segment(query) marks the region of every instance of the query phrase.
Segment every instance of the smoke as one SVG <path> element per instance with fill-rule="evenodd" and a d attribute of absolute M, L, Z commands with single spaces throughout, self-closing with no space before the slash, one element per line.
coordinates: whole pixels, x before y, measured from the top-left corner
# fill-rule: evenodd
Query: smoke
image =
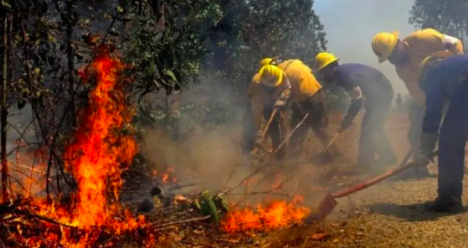
<path fill-rule="evenodd" d="M 371 47 L 371 43 L 373 36 L 379 32 L 392 32 L 396 30 L 400 31 L 400 37 L 405 37 L 414 31 L 414 27 L 408 24 L 409 12 L 414 1 L 402 0 L 360 0 L 356 1 L 342 0 L 315 0 L 314 8 L 324 26 L 328 43 L 326 48 L 340 58 L 342 63 L 359 63 L 368 65 L 380 70 L 392 83 L 395 94 L 399 93 L 404 95 L 408 93 L 404 84 L 397 75 L 394 68 L 390 63 L 386 62 L 379 64 L 376 57 L 373 53 Z"/>

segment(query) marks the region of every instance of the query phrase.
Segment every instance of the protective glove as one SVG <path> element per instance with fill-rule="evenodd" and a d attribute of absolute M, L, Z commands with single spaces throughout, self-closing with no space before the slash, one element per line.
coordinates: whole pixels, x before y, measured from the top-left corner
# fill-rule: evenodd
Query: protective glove
<path fill-rule="evenodd" d="M 416 166 L 420 167 L 424 167 L 428 165 L 431 159 L 430 160 L 429 156 L 422 151 L 420 149 L 414 156 L 414 162 Z"/>
<path fill-rule="evenodd" d="M 420 140 L 420 147 L 419 151 L 415 154 L 414 158 L 414 162 L 415 162 L 417 166 L 427 166 L 432 159 L 432 155 L 431 155 L 434 149 L 438 139 L 438 134 L 436 133 L 422 133 Z"/>
<path fill-rule="evenodd" d="M 258 131 L 257 133 L 256 131 L 255 138 L 255 143 L 257 144 L 261 144 L 263 142 L 262 137 L 262 131 Z"/>
<path fill-rule="evenodd" d="M 345 116 L 342 121 L 341 125 L 341 129 L 344 130 L 350 127 L 353 123 L 353 118 L 352 118 L 349 116 Z"/>
<path fill-rule="evenodd" d="M 274 108 L 279 109 L 283 108 L 286 104 L 286 101 L 279 99 L 277 100 L 276 100 L 274 104 Z"/>
<path fill-rule="evenodd" d="M 438 134 L 436 133 L 422 133 L 420 140 L 420 151 L 426 155 L 428 157 L 430 157 L 435 148 L 438 138 Z"/>

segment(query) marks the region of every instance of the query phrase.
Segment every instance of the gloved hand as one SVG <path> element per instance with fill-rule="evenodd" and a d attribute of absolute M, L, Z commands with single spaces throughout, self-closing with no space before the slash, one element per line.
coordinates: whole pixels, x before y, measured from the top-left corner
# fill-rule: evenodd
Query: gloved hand
<path fill-rule="evenodd" d="M 436 142 L 437 144 L 438 134 L 436 133 L 422 133 L 420 140 L 420 148 L 418 152 L 414 155 L 414 162 L 415 162 L 417 166 L 427 166 L 432 159 L 432 153 L 435 148 Z"/>
<path fill-rule="evenodd" d="M 341 125 L 341 129 L 344 130 L 350 127 L 353 123 L 353 118 L 352 118 L 349 116 L 345 116 L 342 121 Z"/>
<path fill-rule="evenodd" d="M 263 142 L 262 137 L 262 131 L 258 131 L 257 133 L 256 131 L 255 138 L 255 143 L 258 144 L 262 143 Z"/>
<path fill-rule="evenodd" d="M 279 99 L 275 101 L 274 108 L 279 109 L 283 108 L 286 104 L 286 101 Z"/>
<path fill-rule="evenodd" d="M 420 151 L 415 154 L 413 159 L 415 164 L 415 165 L 419 167 L 419 166 L 424 167 L 428 165 L 431 159 L 430 159 L 428 155 L 424 152 L 420 150 Z"/>
<path fill-rule="evenodd" d="M 436 133 L 422 133 L 420 140 L 420 151 L 426 155 L 428 157 L 430 157 L 435 148 L 438 138 L 438 134 Z"/>

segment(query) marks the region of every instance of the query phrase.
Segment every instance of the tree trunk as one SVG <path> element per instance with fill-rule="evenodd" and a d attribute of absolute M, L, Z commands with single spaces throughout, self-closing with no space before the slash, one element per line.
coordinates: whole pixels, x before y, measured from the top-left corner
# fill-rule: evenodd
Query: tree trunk
<path fill-rule="evenodd" d="M 4 18 L 3 49 L 3 66 L 1 94 L 2 101 L 1 108 L 1 153 L 2 167 L 1 171 L 2 191 L 2 197 L 3 201 L 7 200 L 8 196 L 8 188 L 7 190 L 8 182 L 8 166 L 6 149 L 7 139 L 7 103 L 7 88 L 8 58 L 8 52 L 7 48 L 8 44 L 8 16 Z"/>
<path fill-rule="evenodd" d="M 67 25 L 66 29 L 66 33 L 67 39 L 66 38 L 67 46 L 66 53 L 67 51 L 68 73 L 69 92 L 71 99 L 72 124 L 73 130 L 76 126 L 75 109 L 75 98 L 74 87 L 75 83 L 74 72 L 74 53 L 72 45 L 73 27 L 73 5 L 75 1 L 71 0 L 67 1 L 66 20 Z"/>

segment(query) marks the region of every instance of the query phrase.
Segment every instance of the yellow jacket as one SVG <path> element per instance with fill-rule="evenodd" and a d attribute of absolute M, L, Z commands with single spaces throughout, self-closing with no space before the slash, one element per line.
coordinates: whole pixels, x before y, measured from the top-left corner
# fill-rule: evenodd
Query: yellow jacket
<path fill-rule="evenodd" d="M 283 82 L 271 93 L 266 92 L 260 82 L 260 75 L 257 73 L 253 78 L 248 90 L 248 97 L 251 102 L 252 112 L 255 129 L 256 131 L 260 131 L 263 120 L 263 114 L 265 106 L 272 106 L 279 97 L 287 97 L 300 102 L 307 100 L 310 97 L 316 94 L 322 87 L 312 73 L 312 71 L 309 67 L 299 60 L 288 60 L 278 65 L 283 71 L 285 73 L 285 77 L 283 77 Z"/>
<path fill-rule="evenodd" d="M 302 102 L 306 100 L 310 97 L 316 94 L 322 87 L 320 83 L 316 79 L 313 74 L 311 69 L 300 60 L 287 60 L 282 63 L 278 65 L 286 74 L 290 84 L 291 88 L 291 95 L 293 99 L 299 101 L 297 102 Z"/>
<path fill-rule="evenodd" d="M 434 53 L 439 51 L 448 50 L 454 54 L 463 54 L 463 46 L 460 40 L 444 35 L 433 29 L 428 28 L 428 29 L 421 30 L 414 32 L 409 36 L 402 40 L 403 44 L 406 48 L 408 56 L 408 61 L 403 64 L 395 66 L 397 73 L 404 82 L 412 98 L 418 105 L 423 106 L 425 105 L 425 95 L 419 86 L 419 82 L 420 66 L 423 60 Z"/>

